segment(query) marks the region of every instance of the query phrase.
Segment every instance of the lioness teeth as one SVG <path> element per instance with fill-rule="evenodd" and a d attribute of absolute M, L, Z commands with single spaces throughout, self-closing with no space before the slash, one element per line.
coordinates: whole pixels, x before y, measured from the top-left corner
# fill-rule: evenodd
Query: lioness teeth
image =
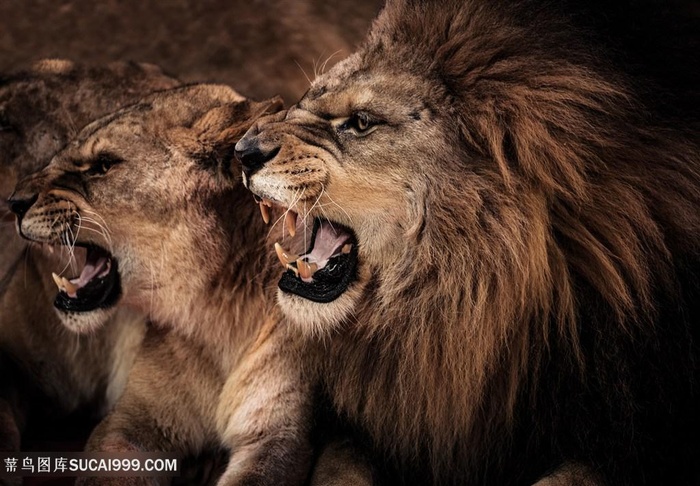
<path fill-rule="evenodd" d="M 267 205 L 265 205 L 263 201 L 260 201 L 259 206 L 262 217 L 265 224 L 268 224 L 270 220 L 270 215 L 269 210 Z"/>
<path fill-rule="evenodd" d="M 56 274 L 52 272 L 52 277 L 60 292 L 61 291 L 63 290 L 63 286 L 61 278 Z"/>
<path fill-rule="evenodd" d="M 342 254 L 348 254 L 350 253 L 352 248 L 352 244 L 348 243 L 344 245 L 341 250 Z"/>
<path fill-rule="evenodd" d="M 296 228 L 297 216 L 296 212 L 292 211 L 293 210 L 288 210 L 285 215 L 285 225 L 290 235 L 290 236 L 294 237 L 296 232 Z"/>
<path fill-rule="evenodd" d="M 52 277 L 59 290 L 64 292 L 70 295 L 76 295 L 78 288 L 77 286 L 64 277 L 60 277 L 56 274 L 52 272 Z"/>
<path fill-rule="evenodd" d="M 274 247 L 278 258 L 284 267 L 287 267 L 288 264 L 297 260 L 299 256 L 294 254 L 291 254 L 282 247 L 279 243 L 275 243 Z"/>
<path fill-rule="evenodd" d="M 297 259 L 296 262 L 299 275 L 304 279 L 311 278 L 318 268 L 318 265 L 315 263 L 309 263 L 301 259 Z"/>

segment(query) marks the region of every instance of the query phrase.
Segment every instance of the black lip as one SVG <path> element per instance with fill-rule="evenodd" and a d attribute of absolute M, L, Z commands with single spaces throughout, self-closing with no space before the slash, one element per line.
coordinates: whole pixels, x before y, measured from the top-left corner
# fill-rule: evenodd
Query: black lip
<path fill-rule="evenodd" d="M 121 287 L 117 261 L 110 254 L 111 264 L 109 273 L 103 277 L 94 279 L 84 287 L 78 290 L 76 298 L 70 298 L 62 291 L 57 294 L 54 302 L 54 306 L 61 311 L 72 312 L 87 312 L 99 309 L 104 309 L 112 307 L 117 303 L 121 294 Z M 102 252 L 109 253 L 100 248 Z"/>
<path fill-rule="evenodd" d="M 357 241 L 353 234 L 352 243 L 352 248 L 349 254 L 343 254 L 332 258 L 324 268 L 319 270 L 314 274 L 312 283 L 303 282 L 292 270 L 287 270 L 280 279 L 278 285 L 282 291 L 296 295 L 318 303 L 329 303 L 340 297 L 357 278 L 358 257 L 357 250 Z M 317 219 L 314 225 L 311 241 L 314 242 L 321 221 Z M 313 250 L 312 245 L 308 251 Z"/>

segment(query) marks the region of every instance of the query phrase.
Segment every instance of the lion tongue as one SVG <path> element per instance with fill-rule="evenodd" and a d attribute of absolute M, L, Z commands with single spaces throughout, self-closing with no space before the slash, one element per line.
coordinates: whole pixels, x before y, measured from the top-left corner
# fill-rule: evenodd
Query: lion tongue
<path fill-rule="evenodd" d="M 345 254 L 349 253 L 351 249 L 351 245 L 348 241 L 351 236 L 342 230 L 337 230 L 329 221 L 321 221 L 315 233 L 315 237 L 310 251 L 302 256 L 295 255 L 285 249 L 278 243 L 275 244 L 275 250 L 280 261 L 284 267 L 295 272 L 304 282 L 311 282 L 314 273 L 327 265 L 330 259 L 341 254 Z"/>

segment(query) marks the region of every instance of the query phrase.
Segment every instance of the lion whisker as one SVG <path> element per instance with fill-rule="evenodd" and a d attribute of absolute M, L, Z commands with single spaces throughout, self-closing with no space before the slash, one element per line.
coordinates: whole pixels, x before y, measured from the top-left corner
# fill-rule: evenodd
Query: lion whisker
<path fill-rule="evenodd" d="M 333 199 L 325 189 L 325 185 L 321 184 L 322 190 L 322 195 L 324 192 L 326 196 L 329 201 L 339 209 L 343 212 L 348 219 L 350 223 L 350 224 L 354 226 L 354 222 L 352 218 L 346 210 L 339 204 L 333 200 Z M 324 205 L 319 206 L 322 208 L 323 206 Z"/>

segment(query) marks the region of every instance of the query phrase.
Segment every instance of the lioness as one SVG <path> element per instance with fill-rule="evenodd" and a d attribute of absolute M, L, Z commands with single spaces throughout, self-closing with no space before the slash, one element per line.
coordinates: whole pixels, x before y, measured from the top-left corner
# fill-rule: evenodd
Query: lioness
<path fill-rule="evenodd" d="M 276 247 L 285 270 L 279 282 L 279 303 L 296 328 L 321 350 L 320 377 L 336 413 L 367 436 L 391 481 L 406 484 L 523 485 L 542 480 L 541 484 L 698 484 L 700 450 L 698 325 L 700 318 L 700 159 L 697 51 L 683 52 L 683 46 L 697 39 L 698 25 L 686 33 L 668 8 L 656 11 L 654 2 L 551 2 L 484 0 L 451 1 L 389 0 L 361 50 L 315 80 L 303 99 L 288 110 L 259 120 L 237 145 L 246 183 L 265 210 L 282 206 L 292 221 L 306 222 Z"/>
<path fill-rule="evenodd" d="M 128 371 L 144 332 L 143 317 L 124 309 L 112 317 L 104 316 L 105 326 L 93 335 L 78 337 L 66 331 L 53 311 L 54 285 L 51 272 L 68 266 L 68 251 L 51 253 L 18 237 L 11 214 L 3 207 L 0 231 L 0 382 L 0 450 L 19 450 L 21 443 L 25 450 L 43 439 L 62 440 L 49 432 L 70 415 L 82 420 L 72 425 L 91 424 L 111 407 L 123 389 Z M 116 63 L 102 67 L 92 67 L 63 60 L 43 60 L 26 71 L 0 76 L 0 198 L 5 202 L 19 179 L 45 166 L 56 152 L 84 125 L 96 118 L 136 100 L 150 92 L 178 85 L 178 81 L 165 75 L 156 66 L 128 63 Z M 31 436 L 22 441 L 22 433 L 28 429 Z"/>
<path fill-rule="evenodd" d="M 158 93 L 87 126 L 72 143 L 59 153 L 47 168 L 21 182 L 10 201 L 23 236 L 37 242 L 86 247 L 87 263 L 76 278 L 56 277 L 59 293 L 55 301 L 67 325 L 78 330 L 96 326 L 91 316 L 95 309 L 129 306 L 148 313 L 155 324 L 178 332 L 150 332 L 130 376 L 126 389 L 113 412 L 96 428 L 87 449 L 109 451 L 160 450 L 194 454 L 209 448 L 225 447 L 231 450 L 230 464 L 218 484 L 301 484 L 307 477 L 312 454 L 310 441 L 312 382 L 303 378 L 305 370 L 297 361 L 296 341 L 287 337 L 274 303 L 274 265 L 257 251 L 269 232 L 257 215 L 258 208 L 240 185 L 239 171 L 231 172 L 230 163 L 234 145 L 258 115 L 282 108 L 279 98 L 260 103 L 247 100 L 228 87 L 214 85 L 194 85 Z M 81 484 L 125 484 L 110 478 L 82 479 Z M 88 215 L 102 226 L 90 232 Z M 139 485 L 149 480 L 133 478 Z"/>

